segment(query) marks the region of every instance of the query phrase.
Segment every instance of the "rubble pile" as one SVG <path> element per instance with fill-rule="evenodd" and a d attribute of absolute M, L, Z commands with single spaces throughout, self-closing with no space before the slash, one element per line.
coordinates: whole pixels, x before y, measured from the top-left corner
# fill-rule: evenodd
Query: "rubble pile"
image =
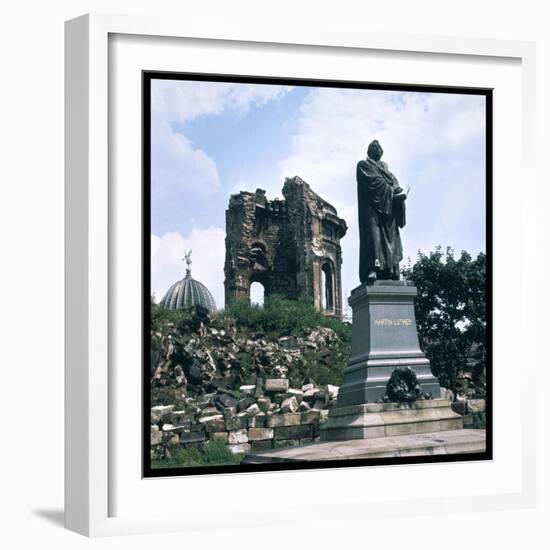
<path fill-rule="evenodd" d="M 162 330 L 151 334 L 151 440 L 152 458 L 159 459 L 171 456 L 176 448 L 183 446 L 200 445 L 211 439 L 223 439 L 234 454 L 313 442 L 319 438 L 319 425 L 336 402 L 338 387 L 330 384 L 320 385 L 312 378 L 310 364 L 330 363 L 332 350 L 340 338 L 331 328 L 304 329 L 301 337 L 286 336 L 274 340 L 260 333 L 239 334 L 235 326 L 228 319 L 212 318 L 199 307 L 191 317 L 178 325 L 168 323 Z"/>

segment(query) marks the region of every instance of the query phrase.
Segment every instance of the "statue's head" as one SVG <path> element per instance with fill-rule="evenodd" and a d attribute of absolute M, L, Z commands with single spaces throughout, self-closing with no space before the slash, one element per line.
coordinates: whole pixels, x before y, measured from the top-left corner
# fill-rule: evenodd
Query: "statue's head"
<path fill-rule="evenodd" d="M 376 161 L 380 160 L 383 154 L 383 150 L 378 140 L 373 140 L 369 145 L 368 147 L 367 154 L 369 158 Z"/>

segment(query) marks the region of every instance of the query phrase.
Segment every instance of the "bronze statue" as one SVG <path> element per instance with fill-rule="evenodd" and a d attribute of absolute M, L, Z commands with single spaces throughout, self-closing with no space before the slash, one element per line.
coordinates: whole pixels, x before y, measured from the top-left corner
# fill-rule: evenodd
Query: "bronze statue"
<path fill-rule="evenodd" d="M 400 280 L 399 263 L 403 257 L 399 228 L 404 228 L 406 221 L 405 210 L 405 201 L 408 195 L 408 190 L 404 191 L 399 185 L 397 178 L 390 172 L 385 162 L 381 161 L 383 151 L 378 141 L 374 140 L 368 147 L 367 159 L 359 161 L 357 168 L 360 250 L 360 279 L 361 283 L 373 284 L 375 280 Z"/>

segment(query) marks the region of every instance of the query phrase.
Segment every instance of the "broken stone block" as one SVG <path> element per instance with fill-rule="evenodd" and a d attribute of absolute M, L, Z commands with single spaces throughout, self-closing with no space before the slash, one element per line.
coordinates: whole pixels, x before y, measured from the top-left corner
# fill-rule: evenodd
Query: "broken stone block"
<path fill-rule="evenodd" d="M 301 424 L 309 424 L 317 422 L 319 422 L 320 418 L 320 411 L 318 410 L 308 410 L 310 411 L 302 412 L 301 415 Z"/>
<path fill-rule="evenodd" d="M 246 410 L 247 415 L 250 416 L 254 416 L 260 413 L 261 412 L 259 406 L 255 403 L 249 406 Z"/>
<path fill-rule="evenodd" d="M 284 378 L 278 378 L 274 379 L 265 379 L 265 392 L 287 392 L 289 388 L 289 383 L 288 379 Z"/>
<path fill-rule="evenodd" d="M 248 422 L 248 418 L 245 414 L 241 417 L 236 416 L 232 418 L 226 418 L 225 422 L 225 426 L 228 431 L 232 431 L 247 428 Z"/>
<path fill-rule="evenodd" d="M 305 437 L 310 437 L 311 433 L 310 426 L 312 425 L 305 424 L 303 425 L 283 427 L 278 427 L 274 428 L 274 440 L 293 439 L 299 439 Z"/>
<path fill-rule="evenodd" d="M 292 413 L 298 411 L 299 406 L 298 402 L 294 396 L 289 398 L 288 398 L 282 402 L 281 407 L 281 411 L 287 413 Z"/>
<path fill-rule="evenodd" d="M 254 399 L 250 397 L 246 397 L 240 400 L 239 399 L 237 406 L 237 410 L 238 412 L 242 412 L 255 403 Z"/>
<path fill-rule="evenodd" d="M 161 444 L 162 440 L 162 433 L 157 425 L 152 425 L 151 428 L 151 437 L 150 444 L 152 445 L 156 445 Z"/>
<path fill-rule="evenodd" d="M 246 395 L 251 396 L 254 394 L 256 387 L 256 385 L 243 385 L 238 389 Z"/>
<path fill-rule="evenodd" d="M 325 404 L 324 399 L 323 401 L 319 400 L 315 400 L 312 406 L 313 409 L 320 410 L 324 408 Z"/>
<path fill-rule="evenodd" d="M 265 440 L 255 441 L 250 441 L 251 450 L 254 452 L 259 451 L 271 450 L 273 444 L 273 440 L 269 439 Z"/>
<path fill-rule="evenodd" d="M 157 424 L 171 422 L 171 414 L 175 407 L 174 405 L 169 405 L 167 406 L 156 406 L 151 408 L 151 424 Z"/>
<path fill-rule="evenodd" d="M 271 428 L 250 428 L 248 431 L 248 441 L 258 441 L 262 440 L 273 439 L 274 435 L 274 430 Z"/>
<path fill-rule="evenodd" d="M 206 440 L 206 435 L 204 431 L 195 431 L 187 432 L 185 431 L 180 433 L 180 439 L 181 443 L 187 444 L 192 443 L 201 442 Z"/>
<path fill-rule="evenodd" d="M 251 448 L 251 445 L 247 443 L 244 443 L 240 444 L 232 444 L 228 445 L 228 449 L 234 454 L 242 454 L 250 452 Z"/>
<path fill-rule="evenodd" d="M 228 437 L 228 442 L 230 445 L 246 443 L 248 442 L 248 435 L 246 429 L 240 429 L 242 430 L 230 431 Z"/>
<path fill-rule="evenodd" d="M 259 413 L 261 414 L 248 418 L 248 428 L 263 428 L 265 425 L 265 421 L 266 417 L 263 413 Z"/>

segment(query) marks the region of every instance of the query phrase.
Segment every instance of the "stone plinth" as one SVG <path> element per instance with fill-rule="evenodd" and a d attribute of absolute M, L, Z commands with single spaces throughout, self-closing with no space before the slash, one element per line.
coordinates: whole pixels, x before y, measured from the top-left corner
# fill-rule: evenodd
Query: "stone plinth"
<path fill-rule="evenodd" d="M 339 441 L 357 439 L 390 437 L 404 435 L 429 433 L 442 431 L 459 430 L 463 428 L 463 418 L 452 410 L 450 401 L 439 399 L 432 400 L 419 400 L 411 404 L 373 403 L 340 407 L 331 410 L 326 423 L 321 426 L 321 441 Z"/>
<path fill-rule="evenodd" d="M 438 381 L 432 374 L 429 361 L 421 350 L 419 345 L 414 308 L 414 300 L 417 294 L 416 287 L 406 285 L 404 281 L 380 281 L 371 286 L 363 284 L 352 291 L 349 302 L 353 312 L 352 343 L 352 351 L 350 360 L 344 372 L 344 381 L 339 391 L 337 407 L 345 407 L 367 403 L 374 403 L 385 395 L 387 382 L 393 370 L 400 366 L 410 366 L 416 373 L 422 392 L 428 392 L 435 396 L 440 396 L 440 387 Z"/>

